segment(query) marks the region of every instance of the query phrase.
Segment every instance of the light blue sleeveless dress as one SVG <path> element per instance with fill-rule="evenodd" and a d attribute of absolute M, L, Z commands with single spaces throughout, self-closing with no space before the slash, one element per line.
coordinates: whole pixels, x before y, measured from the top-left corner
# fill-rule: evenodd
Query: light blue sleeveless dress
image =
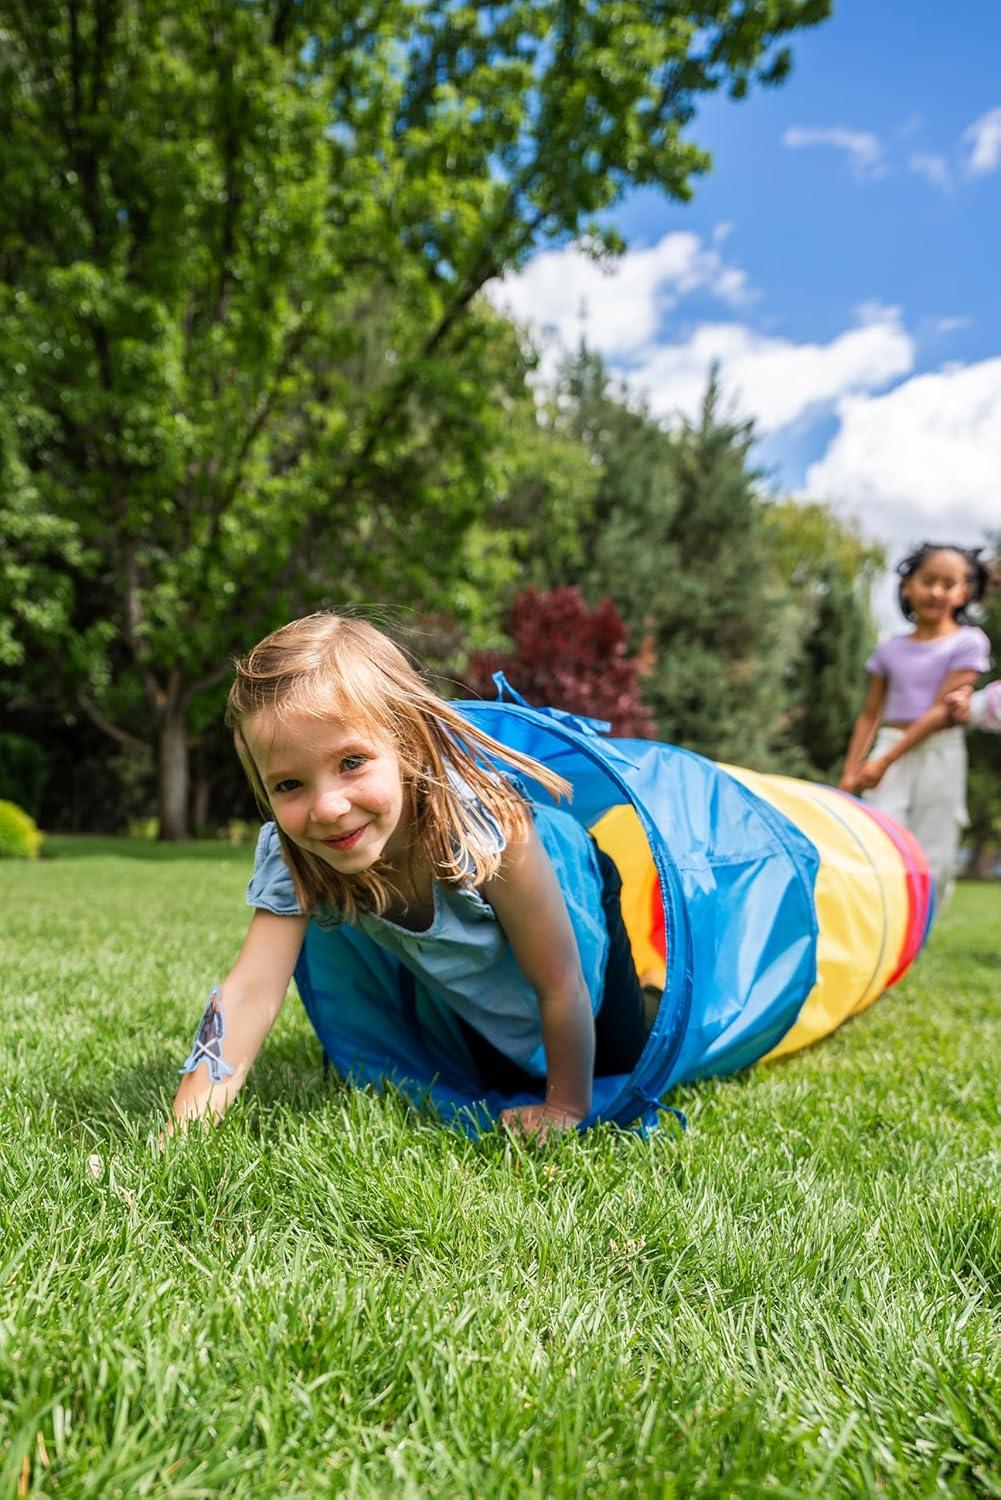
<path fill-rule="evenodd" d="M 443 1048 L 467 1072 L 470 1058 L 456 1017 L 471 1025 L 504 1055 L 531 1074 L 543 1079 L 546 1069 L 537 996 L 521 970 L 492 907 L 472 885 L 433 883 L 434 916 L 427 930 L 415 933 L 384 917 L 363 911 L 350 927 L 327 905 L 312 915 L 303 952 L 313 968 L 330 976 L 319 990 L 327 1006 L 338 1006 L 338 999 L 358 992 L 397 994 L 401 965 L 413 975 L 419 1024 L 432 1030 L 437 1053 Z M 535 828 L 554 867 L 568 910 L 594 1015 L 600 1010 L 609 942 L 601 905 L 602 883 L 592 838 L 568 813 L 532 803 Z M 246 904 L 280 915 L 300 914 L 274 822 L 262 827 Z M 477 821 L 483 846 L 492 852 L 504 849 L 504 834 L 493 816 L 477 801 Z M 343 1053 L 344 1037 L 350 1034 L 350 1017 L 339 1009 L 336 1030 L 341 1051 L 333 1060 L 340 1068 L 350 1064 Z M 306 1007 L 325 1047 L 327 1029 L 315 1001 Z M 357 1037 L 358 1050 L 363 1053 L 372 1038 Z M 408 1061 L 404 1046 L 400 1066 L 405 1069 Z"/>

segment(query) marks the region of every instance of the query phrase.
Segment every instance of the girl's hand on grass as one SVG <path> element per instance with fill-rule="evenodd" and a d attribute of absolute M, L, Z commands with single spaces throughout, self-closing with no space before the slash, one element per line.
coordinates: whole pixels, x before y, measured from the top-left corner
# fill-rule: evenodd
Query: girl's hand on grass
<path fill-rule="evenodd" d="M 857 777 L 857 786 L 859 790 L 873 789 L 879 785 L 889 766 L 889 762 L 883 756 L 865 763 Z"/>
<path fill-rule="evenodd" d="M 534 1144 L 544 1144 L 548 1138 L 575 1129 L 584 1118 L 583 1114 L 550 1104 L 513 1107 L 502 1112 L 500 1119 L 501 1125 Z"/>

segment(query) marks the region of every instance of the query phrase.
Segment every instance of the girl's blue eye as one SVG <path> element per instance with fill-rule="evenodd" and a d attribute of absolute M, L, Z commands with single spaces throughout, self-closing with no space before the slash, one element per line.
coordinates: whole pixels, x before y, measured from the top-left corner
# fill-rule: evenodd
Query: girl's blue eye
<path fill-rule="evenodd" d="M 302 784 L 298 781 L 290 778 L 277 783 L 274 789 L 274 793 L 281 794 L 297 788 Z"/>
<path fill-rule="evenodd" d="M 342 763 L 342 769 L 349 771 L 360 769 L 367 761 L 367 757 L 361 754 L 356 754 L 345 757 Z"/>

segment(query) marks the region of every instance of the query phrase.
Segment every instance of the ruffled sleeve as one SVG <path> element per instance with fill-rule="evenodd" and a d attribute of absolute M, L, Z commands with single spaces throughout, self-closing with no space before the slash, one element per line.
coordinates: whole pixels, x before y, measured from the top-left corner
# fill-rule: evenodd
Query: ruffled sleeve
<path fill-rule="evenodd" d="M 472 790 L 468 783 L 454 767 L 448 765 L 447 772 L 449 779 L 465 804 L 469 821 L 469 833 L 478 851 L 487 855 L 502 853 L 506 849 L 507 842 L 503 827 L 499 819 Z M 505 772 L 494 771 L 495 779 L 507 781 L 525 801 L 531 812 L 532 806 L 527 795 L 527 789 L 519 779 Z M 473 874 L 473 865 L 470 859 L 464 872 L 467 876 Z M 458 857 L 459 849 L 457 840 L 453 846 Z"/>
<path fill-rule="evenodd" d="M 971 670 L 981 674 L 990 668 L 991 656 L 990 641 L 983 630 L 974 626 L 967 626 L 957 632 L 956 643 L 949 662 L 950 670 Z"/>
<path fill-rule="evenodd" d="M 297 901 L 291 875 L 283 857 L 278 831 L 274 822 L 268 822 L 261 829 L 256 848 L 254 870 L 248 886 L 246 901 L 248 906 L 265 910 L 277 915 L 301 915 L 301 910 Z"/>
<path fill-rule="evenodd" d="M 880 642 L 871 653 L 865 663 L 865 671 L 872 675 L 880 677 L 887 677 L 888 673 L 883 654 L 885 642 Z"/>

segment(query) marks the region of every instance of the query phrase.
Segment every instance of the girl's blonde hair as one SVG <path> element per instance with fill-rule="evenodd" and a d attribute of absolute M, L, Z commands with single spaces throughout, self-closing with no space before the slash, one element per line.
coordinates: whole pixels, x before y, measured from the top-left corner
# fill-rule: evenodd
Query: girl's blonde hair
<path fill-rule="evenodd" d="M 236 676 L 227 699 L 226 722 L 234 731 L 236 749 L 264 816 L 274 816 L 267 791 L 242 732 L 248 719 L 262 713 L 281 723 L 291 714 L 337 719 L 366 731 L 395 750 L 400 762 L 413 848 L 429 863 L 433 877 L 451 884 L 481 883 L 498 873 L 502 852 L 484 849 L 478 812 L 456 785 L 455 775 L 498 821 L 507 839 L 525 831 L 528 815 L 524 800 L 505 777 L 483 764 L 484 756 L 497 758 L 534 779 L 555 797 L 570 796 L 570 784 L 534 759 L 506 747 L 465 720 L 454 707 L 432 690 L 400 649 L 385 634 L 363 619 L 322 612 L 293 621 L 267 636 L 236 664 Z M 279 827 L 279 837 L 301 910 L 308 913 L 326 901 L 349 923 L 361 908 L 382 912 L 389 902 L 392 884 L 384 865 L 348 877 L 292 842 Z"/>

